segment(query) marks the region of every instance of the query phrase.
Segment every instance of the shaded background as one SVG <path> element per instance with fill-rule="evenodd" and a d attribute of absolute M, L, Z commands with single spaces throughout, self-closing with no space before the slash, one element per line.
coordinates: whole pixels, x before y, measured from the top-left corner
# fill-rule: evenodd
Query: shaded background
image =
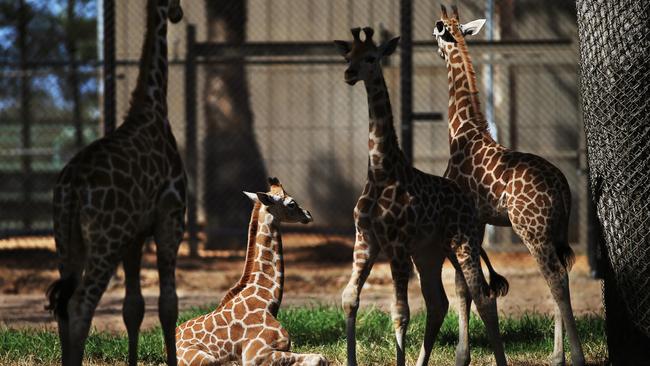
<path fill-rule="evenodd" d="M 330 42 L 334 39 L 350 39 L 349 27 L 370 25 L 376 29 L 376 39 L 399 35 L 405 25 L 412 27 L 413 46 L 402 44 L 398 52 L 383 64 L 401 143 L 411 144 L 413 163 L 421 169 L 441 176 L 448 160 L 446 67 L 436 51 L 431 32 L 435 20 L 439 18 L 439 2 L 421 1 L 216 0 L 184 2 L 185 18 L 180 24 L 169 26 L 169 116 L 190 176 L 192 194 L 189 242 L 210 249 L 243 248 L 251 204 L 239 191 L 264 189 L 266 175 L 278 176 L 289 192 L 315 215 L 314 225 L 289 227 L 286 231 L 299 230 L 318 235 L 350 235 L 353 230 L 352 210 L 366 175 L 367 151 L 367 109 L 365 92 L 362 86 L 351 87 L 343 82 L 344 66 Z M 0 2 L 0 237 L 47 234 L 51 232 L 50 190 L 57 173 L 75 152 L 104 133 L 104 103 L 114 109 L 118 126 L 128 107 L 130 92 L 135 85 L 144 27 L 144 1 L 119 1 L 106 13 L 108 21 L 114 20 L 114 31 L 104 35 L 101 13 L 107 3 L 88 0 L 30 1 Z M 588 241 L 588 217 L 584 141 L 579 111 L 577 34 L 574 3 L 563 1 L 471 0 L 457 1 L 463 22 L 487 17 L 486 28 L 470 41 L 470 51 L 477 70 L 483 107 L 497 140 L 509 147 L 543 156 L 563 170 L 572 189 L 573 201 L 569 241 L 581 251 Z M 486 240 L 493 249 L 523 250 L 509 227 L 489 230 Z M 103 93 L 103 44 L 115 45 L 114 74 L 114 96 Z M 406 52 L 412 59 L 412 106 L 405 104 L 401 68 Z M 410 3 L 411 12 L 402 12 L 404 3 Z M 187 31 L 194 26 L 193 42 Z"/>

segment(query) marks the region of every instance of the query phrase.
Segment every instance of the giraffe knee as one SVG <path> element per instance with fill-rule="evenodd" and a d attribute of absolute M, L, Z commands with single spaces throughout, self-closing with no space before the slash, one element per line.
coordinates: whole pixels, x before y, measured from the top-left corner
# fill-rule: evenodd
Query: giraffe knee
<path fill-rule="evenodd" d="M 347 317 L 355 316 L 359 306 L 359 297 L 357 292 L 355 288 L 349 286 L 342 292 L 342 306 L 345 313 Z"/>
<path fill-rule="evenodd" d="M 392 309 L 391 314 L 393 325 L 396 330 L 400 329 L 404 329 L 408 326 L 410 319 L 410 311 L 408 305 L 404 304 L 395 304 Z"/>

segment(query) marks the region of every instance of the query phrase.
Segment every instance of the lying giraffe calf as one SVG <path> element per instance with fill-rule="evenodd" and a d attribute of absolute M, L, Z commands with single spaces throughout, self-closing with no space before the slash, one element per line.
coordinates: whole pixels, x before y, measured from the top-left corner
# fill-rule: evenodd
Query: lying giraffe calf
<path fill-rule="evenodd" d="M 183 323 L 176 330 L 176 341 L 178 365 L 221 365 L 231 361 L 236 361 L 243 365 L 306 365 L 323 366 L 329 364 L 323 356 L 316 354 L 300 354 L 289 352 L 290 344 L 289 334 L 276 319 L 283 293 L 284 268 L 281 237 L 279 227 L 281 222 L 299 222 L 306 224 L 312 221 L 310 213 L 299 206 L 293 198 L 286 193 L 277 178 L 269 178 L 270 189 L 268 193 L 252 193 L 244 192 L 254 203 L 249 229 L 247 252 L 244 272 L 238 283 L 226 294 L 221 303 L 214 311 Z"/>

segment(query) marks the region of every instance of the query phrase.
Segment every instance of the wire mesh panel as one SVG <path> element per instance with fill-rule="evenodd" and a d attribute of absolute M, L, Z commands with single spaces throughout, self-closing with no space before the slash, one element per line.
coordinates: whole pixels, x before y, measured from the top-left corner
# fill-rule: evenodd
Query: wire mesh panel
<path fill-rule="evenodd" d="M 51 188 L 59 171 L 78 149 L 98 137 L 99 114 L 98 103 L 98 77 L 95 23 L 96 11 L 93 3 L 71 1 L 54 4 L 48 2 L 16 1 L 3 4 L 0 12 L 0 237 L 18 234 L 46 232 L 51 231 Z"/>
<path fill-rule="evenodd" d="M 314 213 L 315 221 L 308 229 L 321 233 L 352 233 L 352 209 L 366 175 L 368 122 L 367 101 L 362 84 L 352 87 L 343 82 L 344 62 L 334 51 L 312 53 L 299 45 L 351 38 L 350 27 L 373 26 L 377 42 L 399 35 L 401 22 L 410 19 L 413 36 L 412 67 L 412 108 L 401 105 L 401 50 L 383 62 L 397 130 L 402 131 L 402 112 L 417 116 L 411 126 L 414 165 L 427 172 L 443 175 L 449 154 L 447 136 L 447 85 L 445 64 L 437 54 L 431 28 L 440 15 L 438 2 L 416 0 L 411 3 L 412 13 L 402 17 L 399 0 L 247 0 L 186 1 L 184 22 L 168 27 L 169 59 L 169 119 L 188 168 L 196 204 L 197 221 L 210 248 L 241 246 L 249 217 L 250 204 L 240 190 L 263 190 L 266 175 L 278 176 L 292 194 Z M 578 117 L 575 30 L 575 9 L 564 1 L 537 2 L 490 0 L 463 0 L 457 2 L 464 22 L 479 18 L 489 18 L 485 30 L 469 41 L 470 53 L 477 69 L 482 104 L 499 142 L 522 151 L 536 153 L 556 164 L 566 176 L 573 191 L 570 242 L 586 242 L 585 178 L 581 173 L 582 138 Z M 87 19 L 88 32 L 76 32 L 80 42 L 92 44 L 76 55 L 81 103 L 75 103 L 74 94 L 56 92 L 72 68 L 65 64 L 53 64 L 40 56 L 43 89 L 55 108 L 34 99 L 22 109 L 20 94 L 19 55 L 6 53 L 13 66 L 3 67 L 0 82 L 14 83 L 14 92 L 1 101 L 0 115 L 13 114 L 13 124 L 0 124 L 5 129 L 0 156 L 13 164 L 0 166 L 9 178 L 0 183 L 0 199 L 10 196 L 27 208 L 34 197 L 42 197 L 43 209 L 25 209 L 25 219 L 4 205 L 0 228 L 17 228 L 29 234 L 35 225 L 22 223 L 42 214 L 38 228 L 50 229 L 49 206 L 51 182 L 40 179 L 28 155 L 56 149 L 55 138 L 62 132 L 38 127 L 38 114 L 50 117 L 65 109 L 60 119 L 73 148 L 46 169 L 53 177 L 75 150 L 98 136 L 102 104 L 96 53 L 96 2 L 91 0 L 59 0 L 47 2 L 31 1 L 52 14 L 52 27 L 65 30 L 66 5 L 76 3 L 76 18 Z M 126 112 L 136 79 L 144 28 L 144 0 L 114 2 L 115 35 L 105 35 L 115 41 L 115 117 L 118 127 Z M 186 78 L 188 55 L 186 28 L 195 25 L 196 42 L 230 46 L 222 52 L 194 57 L 194 78 Z M 490 244 L 509 249 L 516 238 L 510 229 L 496 229 L 490 236 Z M 47 40 L 54 45 L 64 45 L 69 38 L 63 31 L 60 37 Z M 195 126 L 188 125 L 188 106 L 194 108 Z M 289 55 L 267 45 L 283 45 L 293 50 Z M 52 59 L 67 63 L 70 59 L 64 51 Z M 36 195 L 25 193 L 37 182 L 42 188 Z M 73 116 L 81 105 L 81 131 Z M 44 42 L 30 45 L 32 50 L 48 49 Z M 78 130 L 84 138 L 77 144 Z"/>
<path fill-rule="evenodd" d="M 647 198 L 650 193 L 650 146 L 647 142 L 650 137 L 650 127 L 648 119 L 650 115 L 650 72 L 648 58 L 650 53 L 649 28 L 650 2 L 637 0 L 619 1 L 578 1 L 578 20 L 580 35 L 583 105 L 589 160 L 591 184 L 613 277 L 606 278 L 606 315 L 616 317 L 627 309 L 628 317 L 646 336 L 650 336 L 650 202 Z M 609 334 L 610 342 L 636 342 L 621 324 L 611 324 L 620 331 Z M 636 352 L 647 354 L 647 349 L 640 349 Z"/>

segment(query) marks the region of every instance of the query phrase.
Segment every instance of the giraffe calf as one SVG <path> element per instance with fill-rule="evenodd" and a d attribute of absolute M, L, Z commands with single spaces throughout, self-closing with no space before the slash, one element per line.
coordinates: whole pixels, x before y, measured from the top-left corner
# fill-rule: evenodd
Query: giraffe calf
<path fill-rule="evenodd" d="M 177 357 L 179 366 L 220 365 L 233 361 L 238 362 L 242 365 L 287 365 L 324 366 L 329 364 L 323 356 L 316 354 L 299 354 L 290 352 L 290 340 L 289 335 L 276 318 L 282 298 L 284 275 L 284 267 L 281 237 L 279 228 L 281 222 L 298 222 L 306 224 L 313 220 L 308 211 L 300 207 L 294 199 L 286 193 L 277 178 L 269 178 L 270 192 L 245 193 L 254 203 L 249 229 L 246 262 L 243 274 L 238 283 L 226 294 L 221 303 L 214 311 L 190 320 L 177 327 L 176 334 Z"/>

